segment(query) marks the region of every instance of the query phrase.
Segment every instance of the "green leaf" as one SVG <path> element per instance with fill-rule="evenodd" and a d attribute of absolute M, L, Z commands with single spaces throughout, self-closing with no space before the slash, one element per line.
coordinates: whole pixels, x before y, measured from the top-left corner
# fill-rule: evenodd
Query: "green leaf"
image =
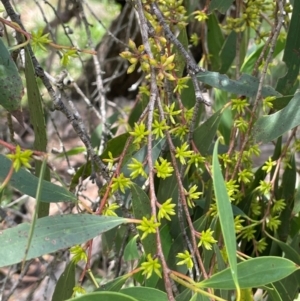
<path fill-rule="evenodd" d="M 128 275 L 125 275 L 118 277 L 110 281 L 105 284 L 100 286 L 96 291 L 111 291 L 118 292 L 123 286 L 127 280 L 128 279 Z"/>
<path fill-rule="evenodd" d="M 45 114 L 41 95 L 36 79 L 36 75 L 31 56 L 29 52 L 28 47 L 25 47 L 25 73 L 27 93 L 28 102 L 28 106 L 30 114 L 30 123 L 32 124 L 34 132 L 34 149 L 39 151 L 46 152 L 47 150 L 47 135 L 45 118 Z M 49 214 L 49 204 L 44 202 L 39 205 L 38 218 L 50 215 Z M 35 160 L 35 175 L 39 176 L 41 168 L 41 163 L 39 160 Z M 50 181 L 50 170 L 47 166 L 44 175 L 44 180 Z"/>
<path fill-rule="evenodd" d="M 295 95 L 289 95 L 285 96 L 276 98 L 273 102 L 273 109 L 276 110 L 280 110 L 287 106 L 290 101 L 293 97 Z"/>
<path fill-rule="evenodd" d="M 300 21 L 299 14 L 300 16 L 300 1 L 295 1 L 293 7 L 292 15 L 287 36 L 285 48 L 283 58 L 282 60 L 286 63 L 287 71 L 286 75 L 282 78 L 280 78 L 277 84 L 276 90 L 285 95 L 293 94 L 297 85 L 297 78 L 299 74 L 300 62 L 299 58 L 300 54 L 299 50 L 300 48 L 300 39 L 299 35 Z"/>
<path fill-rule="evenodd" d="M 238 275 L 239 281 L 239 285 L 241 289 L 246 288 L 251 288 L 263 286 L 270 283 L 277 281 L 286 277 L 299 269 L 296 264 L 291 261 L 284 258 L 271 256 L 264 257 L 252 258 L 244 262 L 238 263 L 237 268 Z M 229 268 L 216 274 L 215 274 L 208 279 L 203 281 L 198 284 L 200 288 L 229 289 L 235 289 L 235 285 L 231 277 L 231 272 Z"/>
<path fill-rule="evenodd" d="M 286 300 L 282 300 L 282 299 L 279 294 L 279 293 L 276 288 L 273 284 L 271 284 L 267 286 L 266 285 L 265 289 L 268 293 L 268 299 L 266 300 L 271 301 L 288 301 Z M 294 300 L 289 300 L 292 301 Z"/>
<path fill-rule="evenodd" d="M 213 156 L 212 170 L 213 176 L 213 183 L 216 200 L 217 208 L 224 241 L 229 262 L 230 266 L 230 273 L 232 277 L 236 290 L 239 286 L 239 279 L 240 277 L 237 271 L 236 246 L 236 240 L 234 220 L 232 209 L 225 183 L 220 166 L 218 159 L 218 139 L 214 147 Z"/>
<path fill-rule="evenodd" d="M 66 156 L 72 156 L 80 154 L 85 152 L 86 151 L 86 147 L 82 146 L 77 146 L 79 147 L 74 147 L 71 149 L 65 152 L 60 153 L 56 155 L 56 158 L 64 158 Z"/>
<path fill-rule="evenodd" d="M 233 94 L 246 96 L 247 97 L 255 97 L 258 89 L 259 81 L 256 77 L 251 76 L 247 74 L 242 74 L 239 80 L 233 80 L 229 79 L 227 75 L 222 74 L 215 72 L 206 71 L 198 74 L 197 76 L 198 80 L 208 85 Z M 264 86 L 262 89 L 262 97 L 272 96 L 276 96 L 278 97 L 282 95 L 269 86 Z"/>
<path fill-rule="evenodd" d="M 220 27 L 219 22 L 214 12 L 207 17 L 209 18 L 206 20 L 207 26 L 207 43 L 210 57 L 209 58 L 210 61 L 212 66 L 212 70 L 217 71 L 218 71 L 221 65 L 220 55 L 219 54 L 221 50 L 222 46 L 224 42 L 224 37 Z"/>
<path fill-rule="evenodd" d="M 271 299 L 273 301 L 277 300 L 288 301 L 292 301 L 297 300 L 297 297 L 299 293 L 300 281 L 299 282 L 300 275 L 300 271 L 298 271 L 281 280 L 274 283 L 272 283 L 273 292 L 271 293 L 269 289 L 268 292 L 272 297 L 274 299 Z M 270 300 L 270 299 L 269 297 L 268 301 Z"/>
<path fill-rule="evenodd" d="M 300 186 L 299 184 L 297 190 L 295 194 L 295 199 L 292 213 L 294 214 L 292 215 L 295 215 L 299 213 L 300 211 Z"/>
<path fill-rule="evenodd" d="M 210 3 L 209 8 L 209 12 L 210 14 L 213 10 L 217 9 L 220 13 L 225 14 L 226 12 L 230 7 L 233 1 L 234 0 L 212 0 Z"/>
<path fill-rule="evenodd" d="M 17 68 L 11 56 L 3 42 L 0 37 L 0 103 L 4 108 L 10 112 L 20 109 L 20 104 L 23 94 L 24 94 L 22 81 Z"/>
<path fill-rule="evenodd" d="M 168 301 L 167 294 L 164 292 L 153 288 L 147 287 L 131 287 L 123 289 L 120 292 L 135 298 L 139 301 L 159 300 L 160 301 Z"/>
<path fill-rule="evenodd" d="M 139 301 L 139 300 L 130 296 L 123 294 L 115 292 L 95 292 L 93 293 L 89 293 L 84 295 L 77 298 L 72 299 L 72 300 L 77 301 L 121 301 Z"/>
<path fill-rule="evenodd" d="M 296 182 L 297 173 L 295 160 L 294 155 L 291 155 L 290 159 L 287 163 L 289 164 L 285 168 L 282 178 L 282 182 L 281 184 L 282 190 L 282 194 L 280 198 L 285 200 L 285 207 L 280 214 L 280 219 L 281 223 L 278 228 L 277 233 L 279 240 L 283 241 L 287 241 L 290 231 L 290 220 L 292 216 L 292 211 L 294 203 L 294 199 Z"/>
<path fill-rule="evenodd" d="M 177 47 L 174 47 L 173 52 L 175 55 L 174 61 L 176 68 L 175 72 L 176 72 L 177 77 L 182 77 L 185 66 L 185 60 L 182 54 L 178 49 Z M 187 34 L 186 29 L 185 27 L 181 29 L 177 38 L 178 40 L 183 46 L 187 51 L 188 49 L 189 44 Z"/>
<path fill-rule="evenodd" d="M 216 244 L 214 244 L 213 247 L 216 258 L 217 259 L 218 271 L 219 272 L 226 269 L 226 265 L 223 258 L 218 245 Z M 225 290 L 220 290 L 220 297 L 221 297 L 226 300 L 230 299 L 229 298 L 229 291 Z"/>
<path fill-rule="evenodd" d="M 193 137 L 194 139 L 195 144 L 201 154 L 202 155 L 206 155 L 211 145 L 213 144 L 214 138 L 218 129 L 219 123 L 221 119 L 223 112 L 221 108 L 220 110 L 214 113 L 213 115 L 197 128 L 194 131 Z"/>
<path fill-rule="evenodd" d="M 68 299 L 72 297 L 73 292 L 73 288 L 74 288 L 76 283 L 75 278 L 75 270 L 76 264 L 72 261 L 66 265 L 64 272 L 60 275 L 60 276 L 55 287 L 55 289 L 52 297 L 52 301 L 63 301 Z"/>
<path fill-rule="evenodd" d="M 300 98 L 300 92 L 299 90 L 290 101 L 286 107 L 279 111 L 271 115 L 263 116 L 258 119 L 255 124 L 253 130 L 254 136 L 257 143 L 262 142 L 268 142 L 273 140 L 281 136 L 288 131 L 292 129 L 300 124 L 299 104 Z"/>
<path fill-rule="evenodd" d="M 149 197 L 147 195 L 142 189 L 141 187 L 134 183 L 131 187 L 132 198 L 132 202 L 134 217 L 137 219 L 143 219 L 141 218 L 145 217 L 150 220 L 151 214 L 151 209 Z M 142 243 L 146 254 L 152 254 L 152 255 L 156 254 L 156 241 L 155 236 L 154 234 L 150 234 L 144 239 L 143 239 Z M 141 237 L 143 233 L 140 229 L 138 231 Z"/>
<path fill-rule="evenodd" d="M 264 43 L 263 43 L 258 46 L 254 46 L 254 50 L 253 48 L 252 51 L 249 51 L 249 56 L 245 59 L 243 64 L 241 68 L 241 72 L 244 73 L 251 74 L 253 71 L 255 64 L 257 61 L 264 47 Z M 278 39 L 275 47 L 273 57 L 275 57 L 283 50 L 285 45 L 285 41 L 280 39 Z"/>
<path fill-rule="evenodd" d="M 249 56 L 246 57 L 241 67 L 241 72 L 244 73 L 251 74 L 253 71 L 255 64 L 257 61 L 263 49 L 264 45 L 265 44 L 262 44 L 258 46 L 252 46 L 256 48 L 253 49 L 252 47 L 252 50 L 249 55 Z"/>
<path fill-rule="evenodd" d="M 220 55 L 221 66 L 219 70 L 220 73 L 222 74 L 227 72 L 232 65 L 233 62 L 235 58 L 236 53 L 235 48 L 236 50 L 236 45 L 237 35 L 235 31 L 231 31 L 229 35 L 227 37 L 223 45 L 219 55 Z"/>
<path fill-rule="evenodd" d="M 141 258 L 140 257 L 137 246 L 137 242 L 136 241 L 137 237 L 135 236 L 129 241 L 124 250 L 124 259 L 125 261 L 129 261 L 137 259 Z"/>
<path fill-rule="evenodd" d="M 19 172 L 14 172 L 9 183 L 13 187 L 21 192 L 34 198 L 35 198 L 39 179 L 23 168 L 20 168 Z M 48 202 L 46 203 L 55 202 L 66 202 L 77 201 L 77 197 L 73 194 L 63 187 L 54 184 L 47 181 L 43 180 L 41 195 L 41 202 Z M 3 181 L 6 177 L 12 163 L 10 160 L 3 155 L 0 155 L 0 181 Z"/>
<path fill-rule="evenodd" d="M 175 300 L 178 301 L 189 301 L 191 297 L 192 292 L 191 291 L 190 289 L 186 289 L 182 292 L 177 296 L 176 296 Z"/>
<path fill-rule="evenodd" d="M 194 87 L 192 81 L 189 79 L 186 83 L 186 84 L 188 87 L 182 90 L 181 95 L 182 102 L 185 108 L 190 109 L 193 107 L 194 107 L 196 100 Z"/>
<path fill-rule="evenodd" d="M 34 231 L 39 210 L 40 203 L 41 191 L 43 182 L 42 178 L 43 179 L 45 173 L 47 160 L 44 158 L 41 168 L 39 178 L 36 194 L 36 204 L 34 212 L 28 235 L 28 239 L 25 251 L 25 254 L 23 259 L 22 266 L 23 267 L 27 257 L 28 252 L 30 248 L 31 243 L 33 236 Z"/>
<path fill-rule="evenodd" d="M 61 249 L 70 247 L 74 245 L 83 243 L 92 238 L 102 233 L 123 223 L 128 223 L 127 219 L 116 217 L 111 217 L 83 214 L 72 214 L 68 215 L 61 215 L 44 217 L 37 220 L 30 248 L 27 256 L 27 260 L 41 256 Z M 19 262 L 23 259 L 28 237 L 28 233 L 31 225 L 27 223 L 23 223 L 15 227 L 1 231 L 0 234 L 0 267 L 14 264 Z"/>
<path fill-rule="evenodd" d="M 199 294 L 194 294 L 190 300 L 191 301 L 208 301 L 212 300 L 208 297 L 198 293 Z"/>
<path fill-rule="evenodd" d="M 223 110 L 219 125 L 217 129 L 222 135 L 224 137 L 225 145 L 229 145 L 230 141 L 230 137 L 233 124 L 233 121 L 232 112 L 231 108 L 226 108 L 228 109 Z M 229 101 L 228 93 L 224 91 L 222 91 L 218 89 L 214 89 L 214 105 L 213 107 L 215 112 L 223 108 L 225 104 Z"/>
<path fill-rule="evenodd" d="M 292 301 L 296 299 L 299 291 L 300 283 L 300 270 L 299 270 L 294 273 L 283 279 L 274 283 L 273 282 L 274 289 L 275 288 L 278 295 L 282 297 L 282 300 L 287 301 Z M 285 254 L 285 258 L 291 260 L 298 265 L 300 265 L 299 244 L 298 242 L 296 245 L 297 250 L 296 248 L 295 250 L 292 246 L 285 243 L 279 240 L 275 240 L 275 241 L 280 247 L 284 253 Z"/>
<path fill-rule="evenodd" d="M 120 156 L 124 149 L 126 142 L 130 135 L 129 133 L 125 133 L 113 138 L 107 142 L 107 146 L 103 153 L 101 155 L 101 159 L 108 158 L 109 158 L 108 153 L 109 152 L 111 152 L 113 157 L 115 158 L 119 156 Z"/>

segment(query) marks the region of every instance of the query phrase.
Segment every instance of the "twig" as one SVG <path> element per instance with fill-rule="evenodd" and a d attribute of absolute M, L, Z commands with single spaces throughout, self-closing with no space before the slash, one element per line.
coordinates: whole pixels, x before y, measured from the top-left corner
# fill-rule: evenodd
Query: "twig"
<path fill-rule="evenodd" d="M 197 65 L 193 57 L 186 51 L 184 47 L 178 40 L 172 32 L 169 27 L 166 23 L 161 12 L 156 3 L 151 3 L 151 7 L 153 14 L 157 17 L 159 24 L 163 27 L 166 38 L 173 44 L 176 46 L 186 60 L 187 68 L 189 74 L 192 80 L 195 92 L 195 96 L 198 101 L 203 103 L 208 106 L 212 105 L 204 99 L 201 92 L 200 85 L 200 84 L 196 76 L 196 74 L 200 73 L 201 72 L 205 72 L 205 69 Z"/>
<path fill-rule="evenodd" d="M 147 145 L 147 159 L 149 171 L 149 187 L 151 208 L 151 212 L 155 222 L 156 222 L 156 196 L 154 182 L 153 162 L 152 157 L 152 126 L 154 111 L 155 103 L 157 99 L 158 95 L 158 88 L 156 82 L 156 76 L 155 69 L 151 65 L 150 82 L 150 93 L 148 118 L 147 127 L 148 132 L 149 130 Z M 160 235 L 158 230 L 156 234 L 157 246 L 157 252 L 162 264 L 163 273 L 163 277 L 168 298 L 169 301 L 175 301 L 173 294 L 171 281 L 169 275 L 170 270 L 167 265 L 162 248 Z M 141 0 L 135 1 L 140 24 L 141 34 L 146 53 L 148 54 L 150 59 L 153 59 L 153 55 L 150 46 L 148 33 L 146 25 L 147 24 L 146 19 L 144 15 L 143 8 Z"/>
<path fill-rule="evenodd" d="M 106 120 L 106 99 L 104 95 L 104 89 L 103 80 L 101 74 L 104 74 L 101 70 L 97 54 L 93 57 L 93 61 L 95 69 L 96 75 L 96 82 L 98 95 L 97 95 L 96 99 L 100 104 L 100 112 L 103 130 L 103 133 L 101 137 L 100 145 L 98 151 L 99 156 L 102 152 L 103 152 L 105 144 L 105 139 L 107 135 Z M 78 3 L 82 19 L 84 24 L 89 46 L 94 48 L 91 36 L 90 27 L 84 12 L 81 2 Z"/>
<path fill-rule="evenodd" d="M 278 5 L 279 13 L 275 12 L 276 17 L 277 15 L 276 25 L 270 35 L 270 49 L 266 59 L 262 73 L 259 80 L 258 90 L 256 96 L 253 107 L 252 112 L 256 112 L 260 99 L 261 99 L 263 83 L 266 75 L 269 64 L 271 62 L 276 44 L 277 39 L 280 33 L 280 30 L 283 24 L 284 16 L 284 12 L 282 0 L 278 0 Z M 254 122 L 256 114 L 251 114 L 249 122 L 249 126 L 244 138 L 234 170 L 232 174 L 232 180 L 236 176 L 241 162 L 244 150 L 247 144 L 252 131 L 252 126 Z"/>
<path fill-rule="evenodd" d="M 30 54 L 35 70 L 37 76 L 40 77 L 50 96 L 54 104 L 55 109 L 61 111 L 65 115 L 79 137 L 86 147 L 89 154 L 90 154 L 92 162 L 96 164 L 101 173 L 108 182 L 110 178 L 106 170 L 106 166 L 101 160 L 94 150 L 91 143 L 90 139 L 86 132 L 83 124 L 77 115 L 71 113 L 64 104 L 61 99 L 61 95 L 57 95 L 54 90 L 49 80 L 45 74 L 44 71 L 38 62 L 34 54 L 30 45 L 27 45 Z M 23 25 L 19 17 L 15 12 L 11 5 L 9 0 L 1 0 L 8 14 L 13 22 L 17 23 L 22 30 L 26 33 Z M 19 37 L 20 42 L 22 42 L 22 37 Z M 60 91 L 65 95 L 64 91 Z"/>

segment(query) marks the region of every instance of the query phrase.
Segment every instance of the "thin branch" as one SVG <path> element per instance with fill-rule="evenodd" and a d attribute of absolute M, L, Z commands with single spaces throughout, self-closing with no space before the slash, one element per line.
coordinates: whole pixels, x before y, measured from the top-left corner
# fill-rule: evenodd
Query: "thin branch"
<path fill-rule="evenodd" d="M 154 111 L 155 104 L 157 100 L 158 94 L 158 89 L 156 81 L 156 76 L 155 69 L 151 65 L 150 82 L 150 95 L 148 117 L 147 129 L 149 132 L 148 136 L 147 149 L 147 159 L 149 171 L 149 177 L 150 199 L 152 214 L 156 222 L 156 196 L 154 182 L 154 178 L 152 154 L 152 126 Z M 165 286 L 166 292 L 168 296 L 168 300 L 175 301 L 173 294 L 171 281 L 169 275 L 170 270 L 167 265 L 162 248 L 161 240 L 159 231 L 157 231 L 156 235 L 158 255 L 162 263 L 163 275 Z M 149 42 L 148 29 L 146 25 L 147 24 L 146 19 L 144 15 L 143 8 L 141 0 L 135 1 L 137 7 L 137 11 L 139 18 L 141 33 L 142 38 L 146 53 L 148 54 L 150 59 L 153 59 L 153 56 Z"/>
<path fill-rule="evenodd" d="M 233 172 L 231 178 L 234 179 L 238 171 L 242 158 L 244 149 L 245 149 L 251 135 L 252 131 L 252 126 L 257 115 L 253 113 L 257 111 L 259 103 L 261 99 L 263 85 L 265 77 L 266 76 L 268 67 L 273 57 L 274 50 L 276 45 L 276 42 L 280 33 L 281 28 L 283 24 L 284 18 L 284 10 L 282 0 L 278 0 L 278 7 L 279 13 L 275 12 L 276 17 L 277 15 L 276 25 L 270 35 L 270 49 L 265 62 L 259 81 L 258 89 L 253 107 L 251 116 L 249 121 L 249 125 L 243 141 L 236 164 Z"/>

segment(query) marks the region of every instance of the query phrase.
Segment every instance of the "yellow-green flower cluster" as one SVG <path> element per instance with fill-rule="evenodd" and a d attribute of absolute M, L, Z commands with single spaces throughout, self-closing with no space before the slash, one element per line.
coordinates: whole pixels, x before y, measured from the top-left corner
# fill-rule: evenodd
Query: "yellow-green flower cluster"
<path fill-rule="evenodd" d="M 193 208 L 195 206 L 194 201 L 194 200 L 198 200 L 199 198 L 203 193 L 201 192 L 197 192 L 198 186 L 196 185 L 192 185 L 194 186 L 190 187 L 189 191 L 185 190 L 185 194 L 187 203 L 190 208 Z"/>
<path fill-rule="evenodd" d="M 203 230 L 200 234 L 200 240 L 198 244 L 198 246 L 203 246 L 205 249 L 210 250 L 212 249 L 212 244 L 216 243 L 218 241 L 214 239 L 213 236 L 214 231 L 208 229 L 205 231 Z"/>
<path fill-rule="evenodd" d="M 119 190 L 123 193 L 125 193 L 125 189 L 130 187 L 130 186 L 132 183 L 130 179 L 125 177 L 123 173 L 122 172 L 119 176 L 112 179 L 112 186 L 111 184 L 112 191 L 113 193 Z"/>
<path fill-rule="evenodd" d="M 17 145 L 14 154 L 8 154 L 7 157 L 13 161 L 13 166 L 16 172 L 23 166 L 27 168 L 29 168 L 31 167 L 29 163 L 33 153 L 31 150 L 28 150 L 22 151 L 19 145 Z"/>
<path fill-rule="evenodd" d="M 157 177 L 164 179 L 171 176 L 174 169 L 171 165 L 171 163 L 161 157 L 159 157 L 159 159 L 155 162 L 154 166 L 157 174 Z"/>
<path fill-rule="evenodd" d="M 158 221 L 159 221 L 163 218 L 165 218 L 170 221 L 171 220 L 170 215 L 175 215 L 174 207 L 177 205 L 170 203 L 172 202 L 172 198 L 168 198 L 164 203 L 160 205 L 158 215 Z"/>
<path fill-rule="evenodd" d="M 191 254 L 186 250 L 185 249 L 184 253 L 179 253 L 175 256 L 178 257 L 176 258 L 183 259 L 177 263 L 177 265 L 181 265 L 186 264 L 189 270 L 190 269 L 193 267 L 193 263 Z"/>
<path fill-rule="evenodd" d="M 141 264 L 141 270 L 143 270 L 142 274 L 145 275 L 147 279 L 151 277 L 154 271 L 161 279 L 162 276 L 160 270 L 161 270 L 161 266 L 159 262 L 158 263 L 158 258 L 153 259 L 150 253 L 147 256 L 147 260 Z"/>
<path fill-rule="evenodd" d="M 76 245 L 70 248 L 70 253 L 73 255 L 72 260 L 76 265 L 79 261 L 81 261 L 87 262 L 87 256 L 85 251 L 80 245 Z"/>
<path fill-rule="evenodd" d="M 248 27 L 255 29 L 259 27 L 261 23 L 261 13 L 266 14 L 270 18 L 274 17 L 272 16 L 274 9 L 274 1 L 268 0 L 248 0 L 241 2 L 243 4 L 241 9 L 242 13 L 241 17 L 237 18 L 228 17 L 226 18 L 227 24 L 223 28 L 227 30 L 233 30 L 237 32 L 242 32 Z"/>
<path fill-rule="evenodd" d="M 147 238 L 147 235 L 152 233 L 156 233 L 157 229 L 160 225 L 161 224 L 154 221 L 154 216 L 153 216 L 149 219 L 148 219 L 145 217 L 144 216 L 141 223 L 138 227 L 137 225 L 137 229 L 141 230 L 143 233 L 141 239 L 142 241 L 146 236 Z"/>

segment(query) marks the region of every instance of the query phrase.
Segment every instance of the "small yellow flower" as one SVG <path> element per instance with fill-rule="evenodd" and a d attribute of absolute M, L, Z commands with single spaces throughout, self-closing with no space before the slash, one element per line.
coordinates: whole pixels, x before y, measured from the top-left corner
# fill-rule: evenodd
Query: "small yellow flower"
<path fill-rule="evenodd" d="M 117 191 L 118 189 L 123 193 L 125 193 L 125 188 L 129 188 L 132 183 L 130 179 L 125 177 L 123 173 L 121 173 L 118 177 L 114 178 L 113 178 L 112 182 L 113 182 L 111 186 L 113 192 Z"/>
<path fill-rule="evenodd" d="M 140 175 L 144 177 L 145 178 L 147 178 L 147 175 L 145 171 L 144 170 L 143 163 L 138 161 L 137 159 L 133 158 L 132 159 L 132 163 L 128 164 L 128 168 L 132 171 L 130 175 L 131 178 L 134 179 Z"/>
<path fill-rule="evenodd" d="M 195 19 L 199 21 L 199 22 L 206 21 L 204 20 L 208 19 L 208 17 L 206 13 L 202 11 L 198 10 L 193 13 L 195 15 Z"/>
<path fill-rule="evenodd" d="M 159 221 L 163 218 L 165 218 L 170 221 L 171 219 L 169 215 L 175 215 L 175 212 L 173 208 L 177 205 L 173 204 L 171 204 L 172 200 L 172 198 L 168 198 L 162 205 L 161 203 L 158 214 L 158 221 Z"/>
<path fill-rule="evenodd" d="M 212 248 L 212 246 L 210 246 L 218 241 L 214 239 L 212 235 L 213 235 L 214 231 L 207 229 L 206 231 L 202 231 L 201 234 L 200 240 L 198 246 L 204 245 L 203 246 L 204 248 L 208 250 L 211 250 Z"/>
<path fill-rule="evenodd" d="M 262 170 L 266 171 L 266 173 L 270 173 L 273 167 L 274 166 L 276 165 L 276 161 L 272 161 L 272 158 L 270 157 L 269 156 L 268 161 L 267 160 L 262 168 Z"/>
<path fill-rule="evenodd" d="M 147 257 L 147 261 L 146 261 L 141 264 L 141 268 L 143 271 L 142 275 L 146 275 L 147 280 L 149 278 L 150 278 L 154 271 L 161 279 L 161 271 L 160 273 L 161 266 L 159 262 L 158 263 L 158 258 L 153 259 L 150 253 L 149 255 L 148 253 Z"/>
<path fill-rule="evenodd" d="M 116 216 L 117 218 L 117 213 L 116 215 L 115 210 L 119 208 L 120 206 L 118 204 L 114 203 L 110 204 L 106 204 L 103 210 L 103 215 L 108 216 Z"/>
<path fill-rule="evenodd" d="M 80 245 L 76 245 L 70 248 L 70 253 L 73 255 L 72 260 L 76 265 L 79 261 L 84 260 L 82 261 L 87 262 L 87 256 L 85 251 Z"/>
<path fill-rule="evenodd" d="M 14 154 L 10 154 L 6 156 L 13 161 L 13 166 L 16 172 L 21 168 L 19 167 L 25 166 L 26 168 L 30 168 L 29 160 L 30 160 L 33 153 L 31 150 L 21 151 L 21 149 L 19 145 L 17 145 Z"/>
<path fill-rule="evenodd" d="M 156 170 L 157 174 L 157 177 L 164 179 L 167 177 L 171 176 L 174 169 L 171 165 L 171 163 L 161 157 L 159 157 L 159 159 L 155 162 L 154 166 Z M 160 160 L 160 164 L 159 162 Z"/>
<path fill-rule="evenodd" d="M 142 141 L 149 133 L 150 132 L 146 130 L 146 126 L 143 122 L 139 124 L 135 123 L 134 131 L 128 133 L 135 137 L 134 141 L 133 142 L 134 144 L 138 144 L 142 142 Z"/>
<path fill-rule="evenodd" d="M 144 232 L 141 238 L 142 241 L 148 234 L 152 233 L 156 233 L 156 228 L 160 226 L 160 223 L 155 223 L 154 220 L 154 216 L 152 216 L 149 220 L 145 217 L 144 216 L 141 223 L 138 227 L 137 225 L 137 229 L 138 229 Z"/>
<path fill-rule="evenodd" d="M 187 203 L 190 208 L 192 208 L 196 205 L 194 205 L 194 200 L 198 200 L 199 198 L 203 193 L 201 192 L 197 192 L 195 191 L 199 188 L 198 187 L 197 185 L 193 185 L 189 190 L 190 191 L 186 191 L 184 188 L 186 197 L 187 200 Z"/>
<path fill-rule="evenodd" d="M 184 260 L 178 262 L 177 265 L 181 265 L 186 264 L 189 269 L 191 269 L 193 267 L 193 263 L 192 258 L 190 254 L 186 249 L 184 252 L 185 253 L 178 253 L 176 256 L 177 258 L 182 259 Z"/>

